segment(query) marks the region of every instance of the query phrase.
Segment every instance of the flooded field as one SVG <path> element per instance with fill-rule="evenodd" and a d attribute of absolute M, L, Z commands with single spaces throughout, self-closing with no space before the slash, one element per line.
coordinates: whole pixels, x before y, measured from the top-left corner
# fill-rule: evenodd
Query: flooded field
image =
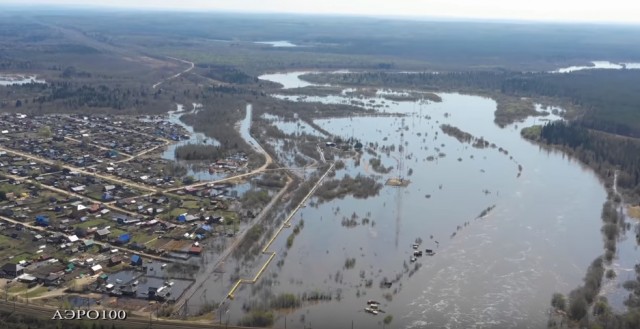
<path fill-rule="evenodd" d="M 0 86 L 20 85 L 24 84 L 33 83 L 44 83 L 47 81 L 39 79 L 34 75 L 35 76 L 19 75 L 0 75 Z"/>
<path fill-rule="evenodd" d="M 316 120 L 317 125 L 338 136 L 358 138 L 367 146 L 358 164 L 352 159 L 345 160 L 346 165 L 335 177 L 363 175 L 374 176 L 383 184 L 390 177 L 402 176 L 412 182 L 405 188 L 385 186 L 378 196 L 365 199 L 346 198 L 323 202 L 315 198 L 295 216 L 292 225 L 305 221 L 291 248 L 286 247 L 288 232 L 283 232 L 271 248 L 279 253 L 262 278 L 272 294 L 290 293 L 308 300 L 326 300 L 307 304 L 278 317 L 275 327 L 300 328 L 325 328 L 348 327 L 366 328 L 379 327 L 387 315 L 393 316 L 391 326 L 405 328 L 444 327 L 450 328 L 499 327 L 539 328 L 545 326 L 551 295 L 555 292 L 567 292 L 579 285 L 590 262 L 602 253 L 600 211 L 606 195 L 601 183 L 593 173 L 560 153 L 544 150 L 521 138 L 519 132 L 522 127 L 557 118 L 552 115 L 534 118 L 502 129 L 493 124 L 494 100 L 451 93 L 441 95 L 441 103 L 388 102 L 388 112 L 407 114 L 403 117 L 365 117 Z M 441 124 L 451 125 L 496 145 L 479 149 L 443 133 Z M 296 82 L 300 72 L 260 77 L 294 88 L 307 82 Z M 388 174 L 377 174 L 368 161 L 377 155 L 384 166 L 393 168 Z M 375 315 L 364 312 L 367 300 L 381 301 L 381 314 Z M 243 288 L 237 294 L 234 305 L 249 300 L 254 289 Z M 432 249 L 436 254 L 411 260 L 416 241 L 420 250 Z M 241 308 L 233 306 L 227 316 L 233 320 L 242 317 Z M 342 101 L 342 96 L 328 96 L 322 102 Z M 378 96 L 364 101 L 382 102 Z M 485 217 L 478 217 L 486 209 L 492 209 Z M 392 282 L 391 287 L 383 287 L 382 282 Z"/>

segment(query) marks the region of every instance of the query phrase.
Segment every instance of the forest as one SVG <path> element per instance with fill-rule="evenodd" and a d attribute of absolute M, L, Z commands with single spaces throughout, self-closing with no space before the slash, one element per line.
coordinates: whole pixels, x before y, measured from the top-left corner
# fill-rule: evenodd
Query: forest
<path fill-rule="evenodd" d="M 540 140 L 546 144 L 560 147 L 564 150 L 595 170 L 602 177 L 612 177 L 615 170 L 619 170 L 617 182 L 619 188 L 628 192 L 636 199 L 640 199 L 640 155 L 640 140 L 618 136 L 588 129 L 577 123 L 553 122 L 544 125 L 540 131 Z"/>
<path fill-rule="evenodd" d="M 306 74 L 303 79 L 315 82 L 338 84 L 350 86 L 368 85 L 389 87 L 394 86 L 444 92 L 460 92 L 488 96 L 497 100 L 499 113 L 501 105 L 510 100 L 504 96 L 519 99 L 523 97 L 533 98 L 544 104 L 554 103 L 565 107 L 570 117 L 577 118 L 581 125 L 589 128 L 631 137 L 640 137 L 640 112 L 637 107 L 640 102 L 640 70 L 624 69 L 620 70 L 587 70 L 568 73 L 558 73 L 502 71 L 476 71 L 448 72 L 436 74 L 427 72 L 412 73 L 375 72 L 340 74 Z M 534 113 L 533 104 L 528 101 L 529 111 L 524 116 Z"/>

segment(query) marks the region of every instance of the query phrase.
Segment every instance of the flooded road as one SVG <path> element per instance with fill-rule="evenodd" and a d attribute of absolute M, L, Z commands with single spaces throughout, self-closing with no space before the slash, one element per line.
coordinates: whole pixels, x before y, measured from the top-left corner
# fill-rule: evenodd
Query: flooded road
<path fill-rule="evenodd" d="M 274 262 L 283 260 L 282 267 L 270 266 L 264 277 L 270 278 L 270 289 L 274 294 L 289 293 L 303 297 L 323 294 L 333 296 L 331 301 L 312 303 L 277 318 L 276 327 L 299 328 L 349 328 L 381 328 L 384 316 L 392 315 L 392 328 L 490 328 L 503 327 L 538 328 L 546 326 L 551 295 L 555 292 L 567 293 L 578 285 L 592 260 L 603 253 L 600 231 L 600 211 L 606 196 L 603 186 L 592 172 L 560 153 L 544 150 L 520 137 L 520 128 L 554 117 L 538 117 L 501 129 L 493 123 L 494 101 L 480 97 L 447 93 L 441 103 L 387 102 L 389 112 L 406 113 L 407 117 L 365 117 L 316 120 L 321 127 L 338 136 L 359 138 L 366 146 L 373 143 L 383 165 L 397 169 L 400 164 L 411 183 L 407 188 L 384 187 L 378 196 L 362 200 L 350 197 L 317 204 L 315 199 L 295 217 L 292 226 L 304 218 L 304 227 L 289 250 L 286 246 L 287 232 L 274 242 L 272 250 L 280 250 Z M 380 182 L 399 175 L 396 169 L 387 174 L 376 174 L 369 165 L 370 154 L 365 151 L 359 165 L 348 159 L 336 176 L 378 175 Z M 475 148 L 443 133 L 440 124 L 451 125 L 496 144 L 496 148 Z M 293 88 L 305 83 L 295 81 L 300 72 L 262 77 Z M 422 239 L 420 249 L 434 249 L 436 255 L 420 257 L 415 263 L 410 261 L 416 239 Z M 383 313 L 376 315 L 363 312 L 368 299 L 380 300 Z M 236 303 L 249 298 L 252 289 L 245 289 L 237 294 Z M 238 308 L 231 308 L 231 319 L 243 316 Z M 482 211 L 496 205 L 486 217 L 477 218 Z M 381 281 L 393 281 L 392 288 L 381 288 Z M 355 265 L 346 267 L 347 259 L 355 259 Z M 351 218 L 357 225 L 344 225 Z M 401 143 L 405 145 L 402 155 L 398 150 Z M 323 102 L 331 102 L 333 96 L 327 96 Z M 389 154 L 380 150 L 388 145 Z M 381 98 L 363 100 L 381 102 Z"/>

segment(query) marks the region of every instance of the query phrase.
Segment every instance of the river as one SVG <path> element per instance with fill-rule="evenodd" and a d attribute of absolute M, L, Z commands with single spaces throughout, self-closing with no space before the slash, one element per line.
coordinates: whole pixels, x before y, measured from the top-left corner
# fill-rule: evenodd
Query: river
<path fill-rule="evenodd" d="M 275 293 L 307 294 L 315 292 L 333 294 L 333 300 L 305 306 L 278 317 L 275 327 L 300 328 L 374 328 L 383 326 L 382 318 L 393 315 L 390 328 L 540 328 L 546 326 L 551 296 L 554 292 L 567 293 L 579 285 L 591 261 L 603 253 L 600 214 L 606 195 L 604 188 L 593 172 L 558 152 L 544 150 L 520 137 L 519 128 L 557 116 L 537 117 L 501 129 L 492 122 L 497 103 L 490 99 L 453 93 L 443 93 L 441 103 L 385 102 L 387 112 L 406 113 L 406 117 L 366 117 L 316 120 L 318 125 L 336 135 L 360 138 L 365 144 L 396 145 L 396 150 L 387 155 L 380 152 L 383 165 L 396 167 L 400 156 L 397 146 L 404 141 L 404 170 L 412 169 L 411 184 L 405 188 L 384 187 L 378 196 L 365 199 L 344 198 L 313 206 L 315 199 L 294 218 L 293 225 L 304 219 L 304 227 L 289 250 L 285 245 L 288 232 L 281 235 L 270 249 L 280 251 L 263 277 L 274 278 L 270 288 Z M 492 148 L 478 149 L 446 135 L 438 127 L 445 122 L 496 144 L 508 152 Z M 346 168 L 338 172 L 336 177 L 374 174 L 367 164 L 371 156 L 365 152 L 358 167 L 349 159 Z M 260 77 L 291 87 L 310 85 L 298 79 L 300 71 Z M 435 249 L 436 255 L 411 263 L 412 244 L 418 238 L 423 239 L 420 249 Z M 380 300 L 385 314 L 374 315 L 363 312 L 368 299 Z M 359 224 L 350 228 L 343 226 L 343 220 L 355 215 Z M 379 287 L 382 279 L 398 279 L 390 289 Z M 236 301 L 248 299 L 251 288 L 237 293 Z M 496 207 L 484 218 L 477 218 L 481 211 L 492 205 Z M 357 260 L 353 269 L 345 269 L 345 261 L 350 258 Z M 328 96 L 322 102 L 341 102 L 340 97 Z M 380 96 L 358 100 L 382 103 Z M 399 173 L 394 172 L 379 176 L 381 182 Z M 279 260 L 285 261 L 282 267 L 273 266 Z M 240 318 L 242 314 L 229 314 L 230 318 Z"/>

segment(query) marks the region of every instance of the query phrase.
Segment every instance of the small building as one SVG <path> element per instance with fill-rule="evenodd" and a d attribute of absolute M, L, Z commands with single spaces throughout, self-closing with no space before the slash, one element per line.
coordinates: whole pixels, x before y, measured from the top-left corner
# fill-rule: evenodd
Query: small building
<path fill-rule="evenodd" d="M 140 266 L 144 263 L 143 262 L 142 258 L 138 255 L 133 255 L 131 258 L 131 265 L 134 266 Z"/>
<path fill-rule="evenodd" d="M 198 246 L 192 246 L 191 248 L 190 246 L 188 253 L 191 254 L 196 255 L 200 255 L 202 253 L 203 249 L 202 247 Z"/>
<path fill-rule="evenodd" d="M 122 263 L 122 257 L 118 255 L 114 256 L 112 256 L 109 260 L 109 266 L 113 266 L 118 265 Z"/>
<path fill-rule="evenodd" d="M 109 229 L 105 229 L 107 228 L 103 229 L 100 229 L 96 231 L 95 235 L 97 239 L 103 240 L 107 238 L 110 234 L 110 233 Z"/>
<path fill-rule="evenodd" d="M 50 273 L 44 280 L 44 285 L 47 286 L 58 286 L 60 283 L 61 275 L 60 275 L 56 273 Z"/>
<path fill-rule="evenodd" d="M 17 277 L 18 281 L 26 283 L 32 283 L 37 282 L 37 278 L 34 276 L 29 274 L 23 273 L 23 274 Z"/>
<path fill-rule="evenodd" d="M 90 268 L 93 275 L 94 273 L 94 275 L 100 273 L 102 270 L 102 266 L 98 264 L 99 265 L 95 265 Z"/>
<path fill-rule="evenodd" d="M 128 243 L 131 239 L 131 237 L 129 233 L 124 233 L 119 236 L 116 242 L 119 244 L 124 244 Z"/>
<path fill-rule="evenodd" d="M 35 219 L 36 221 L 36 225 L 45 227 L 48 226 L 49 226 L 50 222 L 48 217 L 44 215 L 37 215 Z"/>

